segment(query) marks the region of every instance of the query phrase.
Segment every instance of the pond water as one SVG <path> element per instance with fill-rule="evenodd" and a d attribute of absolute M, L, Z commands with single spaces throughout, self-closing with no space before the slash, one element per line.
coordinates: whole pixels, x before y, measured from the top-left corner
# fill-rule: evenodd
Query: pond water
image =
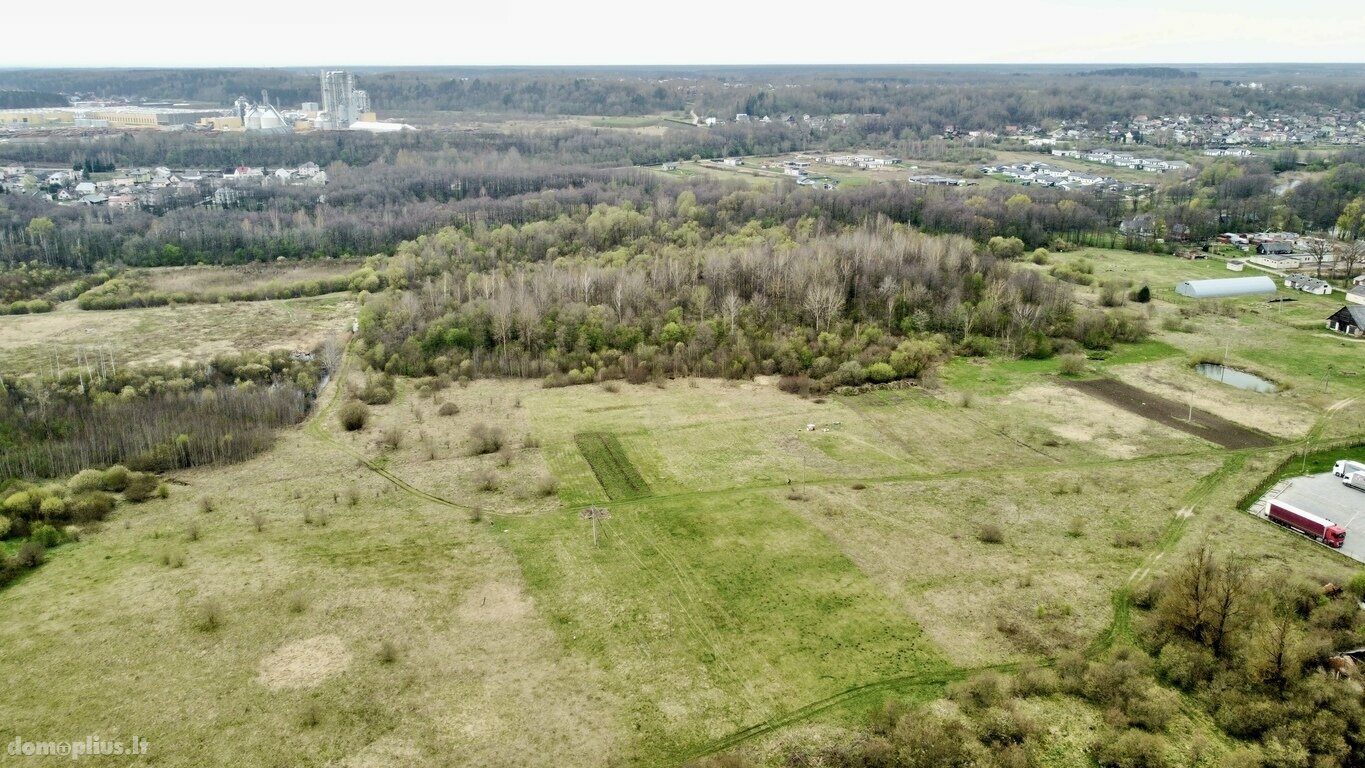
<path fill-rule="evenodd" d="M 1195 366 L 1195 371 L 1206 377 L 1245 390 L 1266 393 L 1276 392 L 1278 387 L 1273 383 L 1253 374 L 1233 368 L 1211 363 L 1200 363 Z"/>

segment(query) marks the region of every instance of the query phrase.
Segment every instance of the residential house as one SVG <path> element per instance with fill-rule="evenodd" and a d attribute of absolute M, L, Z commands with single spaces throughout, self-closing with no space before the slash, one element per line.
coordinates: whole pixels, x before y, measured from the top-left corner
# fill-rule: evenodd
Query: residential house
<path fill-rule="evenodd" d="M 1355 337 L 1365 336 L 1365 306 L 1344 306 L 1327 319 L 1326 326 L 1329 330 Z"/>

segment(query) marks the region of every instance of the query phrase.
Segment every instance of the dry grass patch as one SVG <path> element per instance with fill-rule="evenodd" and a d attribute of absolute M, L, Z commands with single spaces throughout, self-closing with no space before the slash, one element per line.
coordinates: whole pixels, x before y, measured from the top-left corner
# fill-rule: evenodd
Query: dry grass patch
<path fill-rule="evenodd" d="M 270 690 L 289 690 L 313 688 L 344 672 L 350 664 L 352 656 L 342 640 L 335 635 L 322 635 L 292 642 L 280 647 L 261 661 L 256 681 Z"/>

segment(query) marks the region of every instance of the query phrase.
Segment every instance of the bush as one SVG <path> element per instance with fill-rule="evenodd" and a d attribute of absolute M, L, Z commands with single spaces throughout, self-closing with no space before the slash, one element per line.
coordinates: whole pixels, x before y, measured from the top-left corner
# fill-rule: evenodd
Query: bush
<path fill-rule="evenodd" d="M 471 428 L 469 440 L 471 455 L 482 455 L 494 453 L 500 450 L 506 441 L 502 429 L 495 427 L 490 427 L 485 424 L 480 423 L 475 425 Z"/>
<path fill-rule="evenodd" d="M 497 476 L 490 470 L 484 469 L 475 473 L 474 478 L 474 483 L 477 490 L 485 492 L 492 492 L 497 490 L 498 486 Z"/>
<path fill-rule="evenodd" d="M 76 494 L 103 489 L 104 472 L 94 469 L 87 469 L 79 472 L 67 481 L 67 487 L 70 493 Z"/>
<path fill-rule="evenodd" d="M 399 653 L 396 644 L 390 640 L 385 640 L 381 642 L 376 654 L 378 661 L 382 664 L 390 664 L 395 663 L 398 659 Z"/>
<path fill-rule="evenodd" d="M 1009 681 L 995 672 L 984 672 L 962 681 L 950 685 L 947 690 L 948 697 L 955 702 L 966 711 L 977 711 L 1002 705 L 1010 698 Z"/>
<path fill-rule="evenodd" d="M 61 532 L 53 526 L 39 522 L 30 529 L 29 538 L 29 542 L 44 548 L 52 548 L 62 543 L 63 539 Z"/>
<path fill-rule="evenodd" d="M 3 539 L 7 535 L 11 528 L 11 522 L 7 517 L 0 515 L 0 539 Z"/>
<path fill-rule="evenodd" d="M 67 509 L 67 505 L 65 500 L 56 496 L 50 496 L 42 499 L 40 506 L 40 514 L 47 521 L 60 520 L 65 516 Z"/>
<path fill-rule="evenodd" d="M 536 492 L 539 496 L 546 497 L 554 495 L 557 491 L 558 487 L 558 483 L 555 477 L 546 473 L 538 479 L 536 485 Z M 1 531 L 0 535 L 4 535 Z"/>
<path fill-rule="evenodd" d="M 866 375 L 868 380 L 875 383 L 882 383 L 889 382 L 897 378 L 897 372 L 889 363 L 883 362 L 878 362 L 869 366 L 866 370 Z"/>
<path fill-rule="evenodd" d="M 127 486 L 131 473 L 129 469 L 121 465 L 114 465 L 104 471 L 102 477 L 102 485 L 104 490 L 114 492 L 122 492 Z"/>
<path fill-rule="evenodd" d="M 980 526 L 975 537 L 982 543 L 996 544 L 1003 543 L 1004 539 L 1004 535 L 1002 530 L 998 525 L 992 524 L 985 524 Z"/>
<path fill-rule="evenodd" d="M 126 500 L 136 503 L 140 503 L 151 498 L 156 494 L 159 483 L 155 475 L 148 473 L 130 473 L 123 492 Z"/>
<path fill-rule="evenodd" d="M 1164 739 L 1152 734 L 1134 730 L 1130 730 L 1116 737 L 1103 736 L 1092 746 L 1091 753 L 1093 758 L 1104 768 L 1164 768 L 1169 764 L 1166 755 L 1166 743 Z"/>
<path fill-rule="evenodd" d="M 114 510 L 115 504 L 114 498 L 111 494 L 96 490 L 86 492 L 72 498 L 68 503 L 68 511 L 71 518 L 77 522 L 96 522 L 104 519 Z"/>
<path fill-rule="evenodd" d="M 1361 572 L 1354 575 L 1347 584 L 1346 588 L 1358 601 L 1365 601 L 1365 572 Z"/>
<path fill-rule="evenodd" d="M 28 541 L 23 544 L 12 558 L 13 562 L 20 568 L 35 568 L 40 565 L 45 561 L 46 555 L 43 546 L 33 541 Z"/>
<path fill-rule="evenodd" d="M 459 414 L 460 412 L 458 405 L 452 402 L 447 402 L 440 405 L 438 409 L 438 416 L 453 416 Z"/>
<path fill-rule="evenodd" d="M 403 439 L 403 431 L 397 426 L 384 429 L 379 439 L 380 446 L 387 449 L 396 449 L 401 446 Z"/>
<path fill-rule="evenodd" d="M 812 386 L 812 381 L 807 375 L 784 376 L 778 380 L 778 386 L 779 390 L 790 394 L 794 394 L 804 396 L 808 395 Z"/>
<path fill-rule="evenodd" d="M 1084 372 L 1086 368 L 1086 360 L 1084 356 L 1079 354 L 1064 354 L 1059 361 L 1059 371 L 1064 375 L 1078 375 Z"/>
<path fill-rule="evenodd" d="M 210 497 L 200 497 L 198 506 L 200 513 L 210 513 L 215 511 L 216 505 L 215 501 Z"/>
<path fill-rule="evenodd" d="M 362 430 L 368 422 L 370 415 L 369 408 L 361 401 L 350 401 L 343 405 L 338 414 L 339 421 L 345 430 L 352 432 Z"/>

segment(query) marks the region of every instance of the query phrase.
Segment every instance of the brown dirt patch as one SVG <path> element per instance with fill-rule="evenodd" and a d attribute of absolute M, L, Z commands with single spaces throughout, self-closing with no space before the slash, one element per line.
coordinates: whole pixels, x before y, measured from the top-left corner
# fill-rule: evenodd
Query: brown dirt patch
<path fill-rule="evenodd" d="M 1154 394 L 1113 379 L 1100 379 L 1067 381 L 1068 385 L 1099 398 L 1125 410 L 1230 449 L 1259 448 L 1274 445 L 1277 441 L 1265 434 L 1252 430 L 1195 407 L 1192 420 L 1186 420 L 1190 413 L 1189 406 Z"/>
<path fill-rule="evenodd" d="M 284 645 L 262 661 L 257 678 L 259 683 L 273 690 L 300 689 L 314 687 L 345 670 L 350 663 L 351 655 L 340 638 L 334 635 L 322 635 Z"/>

